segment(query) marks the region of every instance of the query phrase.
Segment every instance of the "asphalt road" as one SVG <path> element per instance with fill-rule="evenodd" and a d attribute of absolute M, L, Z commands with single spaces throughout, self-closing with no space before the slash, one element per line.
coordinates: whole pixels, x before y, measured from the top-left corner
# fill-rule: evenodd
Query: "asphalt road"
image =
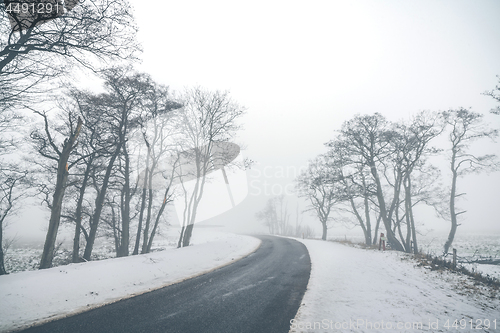
<path fill-rule="evenodd" d="M 295 316 L 308 283 L 310 272 L 310 259 L 306 247 L 301 243 L 290 239 L 268 236 L 258 236 L 262 241 L 261 246 L 252 254 L 232 264 L 201 276 L 157 290 L 70 317 L 27 329 L 22 332 L 76 333 L 81 332 L 104 333 L 145 332 L 149 333 L 160 332 L 195 332 L 199 333 L 208 332 L 254 333 L 271 332 L 276 333 L 289 331 L 291 319 Z"/>

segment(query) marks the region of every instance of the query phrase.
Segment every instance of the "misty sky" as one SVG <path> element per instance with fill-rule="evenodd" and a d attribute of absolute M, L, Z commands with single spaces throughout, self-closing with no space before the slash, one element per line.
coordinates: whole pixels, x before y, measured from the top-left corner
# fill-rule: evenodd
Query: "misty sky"
<path fill-rule="evenodd" d="M 253 214 L 265 203 L 265 194 L 280 194 L 293 188 L 289 185 L 300 168 L 307 166 L 308 160 L 325 151 L 324 143 L 333 138 L 341 123 L 356 114 L 380 112 L 391 120 L 408 119 L 410 115 L 422 110 L 442 110 L 465 107 L 484 114 L 492 125 L 499 127 L 500 117 L 487 114 L 496 102 L 480 93 L 495 88 L 500 68 L 500 1 L 311 1 L 306 3 L 297 1 L 148 1 L 148 6 L 134 5 L 144 49 L 144 61 L 141 68 L 174 89 L 195 85 L 230 91 L 233 97 L 248 108 L 240 141 L 247 147 L 244 154 L 259 163 L 249 173 L 250 195 L 246 202 L 226 217 L 236 225 L 257 223 Z M 460 189 L 468 193 L 467 199 L 460 206 L 468 210 L 462 226 L 500 229 L 500 219 L 495 209 L 500 197 L 500 177 L 498 173 L 487 176 L 472 176 L 461 181 Z M 432 220 L 435 214 L 430 210 L 417 217 Z M 488 151 L 500 151 L 499 146 L 487 143 Z M 429 227 L 448 228 L 446 221 Z"/>
<path fill-rule="evenodd" d="M 324 143 L 333 138 L 343 122 L 358 114 L 379 112 L 391 120 L 407 119 L 420 110 L 436 111 L 465 107 L 484 114 L 492 126 L 500 127 L 500 116 L 487 114 L 495 105 L 495 100 L 480 94 L 494 88 L 500 74 L 500 1 L 485 1 L 307 1 L 188 1 L 130 1 L 134 7 L 144 49 L 143 62 L 138 68 L 151 74 L 156 80 L 178 91 L 187 86 L 199 85 L 211 89 L 229 90 L 233 98 L 248 109 L 242 121 L 244 129 L 236 142 L 246 147 L 244 155 L 258 162 L 248 174 L 250 195 L 240 206 L 223 216 L 223 220 L 237 230 L 256 230 L 263 227 L 255 219 L 255 212 L 262 208 L 269 194 L 279 194 L 292 188 L 291 184 L 299 169 L 307 166 L 308 160 L 325 151 Z M 469 193 L 460 206 L 468 210 L 461 228 L 493 228 L 500 231 L 500 219 L 496 210 L 500 193 L 500 174 L 467 177 L 460 182 L 460 190 Z M 448 229 L 447 222 L 435 222 L 432 210 L 422 210 L 416 218 L 427 222 L 431 229 Z M 480 147 L 490 152 L 500 152 L 499 145 L 487 143 Z M 307 217 L 312 224 L 315 218 Z M 295 207 L 289 207 L 294 215 Z"/>

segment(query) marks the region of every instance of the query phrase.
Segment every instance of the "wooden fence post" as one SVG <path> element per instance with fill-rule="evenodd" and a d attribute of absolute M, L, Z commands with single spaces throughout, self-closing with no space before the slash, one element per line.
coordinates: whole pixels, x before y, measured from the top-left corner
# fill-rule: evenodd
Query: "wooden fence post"
<path fill-rule="evenodd" d="M 385 251 L 385 243 L 387 238 L 385 237 L 384 233 L 381 233 L 380 238 L 379 245 L 379 249 L 380 251 L 382 246 L 383 247 L 383 251 Z"/>

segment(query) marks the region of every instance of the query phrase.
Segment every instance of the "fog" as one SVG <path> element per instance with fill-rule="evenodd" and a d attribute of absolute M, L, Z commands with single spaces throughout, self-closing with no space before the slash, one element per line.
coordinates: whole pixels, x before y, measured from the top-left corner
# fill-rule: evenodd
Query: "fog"
<path fill-rule="evenodd" d="M 500 4 L 495 1 L 472 2 L 462 1 L 422 1 L 409 3 L 396 1 L 316 1 L 308 3 L 277 1 L 271 2 L 257 1 L 245 4 L 223 1 L 204 3 L 200 1 L 186 1 L 168 5 L 136 6 L 138 24 L 145 51 L 142 68 L 153 73 L 154 77 L 175 89 L 197 84 L 215 89 L 229 90 L 236 100 L 247 107 L 240 140 L 247 148 L 242 154 L 257 162 L 248 173 L 249 195 L 244 203 L 218 218 L 236 230 L 260 230 L 254 215 L 271 195 L 289 195 L 291 219 L 294 220 L 296 198 L 291 192 L 298 170 L 307 167 L 308 161 L 326 150 L 324 143 L 334 138 L 342 123 L 357 114 L 381 113 L 392 121 L 405 120 L 421 110 L 443 111 L 452 108 L 465 107 L 484 114 L 489 124 L 498 128 L 500 117 L 487 113 L 496 106 L 494 99 L 481 94 L 495 87 L 500 69 L 500 21 Z M 459 229 L 466 230 L 488 229 L 500 230 L 500 220 L 494 209 L 500 195 L 500 174 L 469 175 L 459 181 L 460 190 L 468 194 L 460 204 L 466 211 Z M 436 218 L 432 209 L 420 208 L 416 218 L 430 230 L 448 230 L 448 222 Z M 486 142 L 478 146 L 492 153 L 500 151 L 498 144 Z M 304 213 L 304 222 L 321 227 L 312 214 Z M 447 160 L 440 159 L 443 177 L 449 177 Z M 331 235 L 347 230 L 334 224 Z M 306 202 L 298 200 L 301 211 L 306 208 Z M 153 38 L 160 30 L 164 39 Z M 161 19 L 167 12 L 168 20 Z"/>
<path fill-rule="evenodd" d="M 247 198 L 236 207 L 199 225 L 214 225 L 221 229 L 238 232 L 253 233 L 266 232 L 266 227 L 254 217 L 272 195 L 286 194 L 293 224 L 297 208 L 302 213 L 301 222 L 315 228 L 319 238 L 321 226 L 312 213 L 304 212 L 307 203 L 294 194 L 294 180 L 300 170 L 306 168 L 309 160 L 326 151 L 324 143 L 334 138 L 342 123 L 357 114 L 381 113 L 391 121 L 406 120 L 421 110 L 440 111 L 462 107 L 484 114 L 487 124 L 499 129 L 500 117 L 488 113 L 498 104 L 490 97 L 482 95 L 485 91 L 494 89 L 500 74 L 500 4 L 497 0 L 475 2 L 471 1 L 313 1 L 309 3 L 288 1 L 254 1 L 245 3 L 233 1 L 184 1 L 168 2 L 153 0 L 147 2 L 131 1 L 135 8 L 140 40 L 144 47 L 143 61 L 138 67 L 175 91 L 187 86 L 199 85 L 211 89 L 229 90 L 233 99 L 248 109 L 241 121 L 243 128 L 236 142 L 245 148 L 241 154 L 257 162 L 246 173 L 248 188 Z M 470 175 L 459 180 L 460 191 L 468 193 L 459 206 L 468 211 L 462 218 L 458 233 L 479 230 L 500 231 L 500 218 L 497 212 L 500 178 L 498 173 Z M 26 203 L 16 221 L 12 221 L 6 231 L 6 235 L 43 239 L 49 214 L 32 201 Z M 415 212 L 417 221 L 425 226 L 421 230 L 446 231 L 450 223 L 437 218 L 432 209 L 421 207 Z M 334 222 L 328 236 L 362 232 Z M 499 143 L 486 142 L 473 148 L 488 153 L 500 153 Z M 436 160 L 443 172 L 443 182 L 449 182 L 448 163 L 444 157 Z M 176 215 L 172 210 L 169 215 L 175 228 Z"/>

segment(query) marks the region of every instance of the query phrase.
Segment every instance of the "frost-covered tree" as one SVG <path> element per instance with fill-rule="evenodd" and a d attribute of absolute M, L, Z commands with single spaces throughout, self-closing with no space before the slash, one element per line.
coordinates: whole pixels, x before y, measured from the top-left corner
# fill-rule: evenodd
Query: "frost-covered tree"
<path fill-rule="evenodd" d="M 32 17 L 25 17 L 22 11 L 8 10 L 10 6 L 17 6 L 20 2 L 0 1 L 0 112 L 2 105 L 24 102 L 27 95 L 36 91 L 39 84 L 68 71 L 67 64 L 80 65 L 93 69 L 100 67 L 100 62 L 106 60 L 127 60 L 134 59 L 140 49 L 135 38 L 137 28 L 134 23 L 130 6 L 126 0 L 104 0 L 68 1 L 61 2 L 57 1 L 41 2 L 47 6 L 51 5 L 50 11 L 55 15 L 38 14 L 38 10 Z"/>
<path fill-rule="evenodd" d="M 203 197 L 208 174 L 217 169 L 221 168 L 234 152 L 231 145 L 223 145 L 234 137 L 240 128 L 238 121 L 244 113 L 244 108 L 232 100 L 228 92 L 216 91 L 211 91 L 198 87 L 185 90 L 179 102 L 184 106 L 179 112 L 181 119 L 182 138 L 179 142 L 179 156 L 180 164 L 177 176 L 184 190 L 185 210 L 183 216 L 183 221 L 178 246 L 189 246 L 197 214 L 199 204 Z M 184 182 L 188 180 L 195 180 L 194 190 L 189 193 L 185 190 Z"/>
<path fill-rule="evenodd" d="M 397 136 L 394 126 L 379 113 L 371 115 L 356 116 L 352 119 L 347 121 L 343 124 L 337 139 L 331 143 L 326 144 L 330 146 L 333 144 L 342 151 L 344 155 L 352 165 L 363 165 L 369 170 L 375 186 L 375 195 L 379 212 L 386 231 L 389 243 L 397 250 L 404 251 L 404 247 L 396 237 L 393 228 L 393 217 L 401 187 L 402 177 L 400 165 L 401 157 L 397 152 L 395 145 L 395 140 Z M 392 170 L 388 169 L 387 165 L 390 160 L 393 165 Z M 385 185 L 384 181 L 390 185 L 391 192 Z"/>
<path fill-rule="evenodd" d="M 50 219 L 40 265 L 40 269 L 50 268 L 52 264 L 56 240 L 61 218 L 62 207 L 69 173 L 69 169 L 70 157 L 77 144 L 77 140 L 81 130 L 83 123 L 81 118 L 76 119 L 72 113 L 68 114 L 68 127 L 60 131 L 61 137 L 56 139 L 53 131 L 51 131 L 47 114 L 43 112 L 34 111 L 43 118 L 43 131 L 35 130 L 30 134 L 33 141 L 36 152 L 42 157 L 52 161 L 56 168 L 55 183 L 53 193 L 50 198 L 45 199 L 51 211 Z"/>
<path fill-rule="evenodd" d="M 290 214 L 288 211 L 288 204 L 284 194 L 272 197 L 267 200 L 266 205 L 262 210 L 256 213 L 256 218 L 262 221 L 268 228 L 270 234 L 279 235 L 292 235 L 294 234 L 292 226 L 290 224 Z"/>
<path fill-rule="evenodd" d="M 449 128 L 448 141 L 450 145 L 450 169 L 452 174 L 451 181 L 451 189 L 449 201 L 449 207 L 451 222 L 450 232 L 447 240 L 444 245 L 444 253 L 447 253 L 453 242 L 458 225 L 458 216 L 467 211 L 458 211 L 456 204 L 457 198 L 466 193 L 458 193 L 457 186 L 459 177 L 472 173 L 477 173 L 482 171 L 498 169 L 499 165 L 494 154 L 477 155 L 472 152 L 469 146 L 475 141 L 488 138 L 493 139 L 498 136 L 498 130 L 489 128 L 483 123 L 483 115 L 463 108 L 442 112 L 442 116 Z"/>
<path fill-rule="evenodd" d="M 0 275 L 7 274 L 4 264 L 4 230 L 7 226 L 8 218 L 12 216 L 19 207 L 19 202 L 25 192 L 21 184 L 27 180 L 27 171 L 19 169 L 19 165 L 12 163 L 1 164 L 0 169 Z"/>
<path fill-rule="evenodd" d="M 483 94 L 491 97 L 495 100 L 500 103 L 500 83 L 492 90 L 486 92 Z M 489 111 L 492 113 L 498 115 L 500 115 L 500 105 L 493 109 Z M 500 81 L 500 76 L 498 76 L 496 77 L 499 79 L 499 83 Z"/>
<path fill-rule="evenodd" d="M 322 239 L 326 240 L 327 237 L 328 223 L 331 219 L 332 208 L 337 204 L 346 198 L 345 193 L 341 179 L 339 168 L 333 167 L 329 161 L 328 157 L 323 154 L 310 161 L 308 168 L 301 173 L 297 178 L 296 182 L 296 186 L 300 197 L 304 197 L 309 201 L 310 209 L 314 211 L 318 218 L 322 226 Z"/>

